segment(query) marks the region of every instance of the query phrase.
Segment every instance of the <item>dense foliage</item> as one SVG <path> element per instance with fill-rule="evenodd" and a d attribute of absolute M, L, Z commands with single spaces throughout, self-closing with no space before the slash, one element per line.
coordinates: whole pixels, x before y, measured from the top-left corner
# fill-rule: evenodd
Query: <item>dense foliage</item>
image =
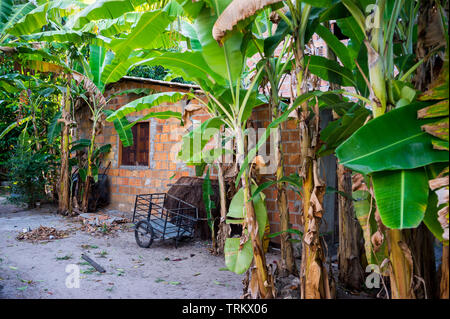
<path fill-rule="evenodd" d="M 8 171 L 8 176 L 11 186 L 10 195 L 8 199 L 15 204 L 26 203 L 29 208 L 34 208 L 37 201 L 46 199 L 45 188 L 48 182 L 44 175 L 50 168 L 50 155 L 43 151 L 36 151 L 32 150 L 33 140 L 25 129 L 19 137 L 14 150 L 10 153 L 10 157 L 6 164 Z"/>
<path fill-rule="evenodd" d="M 411 260 L 416 248 L 407 239 L 406 229 L 417 229 L 423 222 L 448 251 L 448 100 L 448 48 L 448 1 L 432 0 L 322 0 L 318 1 L 244 0 L 197 1 L 183 0 L 132 0 L 97 1 L 93 3 L 56 1 L 18 2 L 3 0 L 0 4 L 0 44 L 7 54 L 0 70 L 0 106 L 2 137 L 0 147 L 9 154 L 13 182 L 17 195 L 43 188 L 48 181 L 49 154 L 59 161 L 59 212 L 72 212 L 72 201 L 68 195 L 72 174 L 71 148 L 81 143 L 71 133 L 76 126 L 74 110 L 84 103 L 90 108 L 93 123 L 90 139 L 84 144 L 85 158 L 77 164 L 86 191 L 97 175 L 100 162 L 95 141 L 102 113 L 113 123 L 124 146 L 134 143 L 130 128 L 140 120 L 176 118 L 181 120 L 183 115 L 173 111 L 153 112 L 129 123 L 127 115 L 165 103 L 173 103 L 185 98 L 197 99 L 212 117 L 185 135 L 179 156 L 186 164 L 198 166 L 202 173 L 207 163 L 221 171 L 221 158 L 226 153 L 235 155 L 237 173 L 234 177 L 236 191 L 229 208 L 223 201 L 218 236 L 228 269 L 240 274 L 247 272 L 249 279 L 245 297 L 275 298 L 274 277 L 267 267 L 262 242 L 268 219 L 263 190 L 273 185 L 277 186 L 277 207 L 280 213 L 282 256 L 281 272 L 300 276 L 302 298 L 332 298 L 333 279 L 328 273 L 323 241 L 320 235 L 326 186 L 320 175 L 320 157 L 331 154 L 360 182 L 359 187 L 339 195 L 350 198 L 356 214 L 340 211 L 340 219 L 346 214 L 361 223 L 356 230 L 364 237 L 366 263 L 378 267 L 390 280 L 388 296 L 395 298 L 415 298 L 423 260 Z M 205 100 L 191 93 L 165 92 L 144 96 L 116 110 L 106 110 L 105 87 L 127 75 L 198 84 Z M 281 123 L 294 119 L 299 132 L 301 166 L 296 174 L 284 176 Z M 276 177 L 260 186 L 256 182 L 258 152 L 271 137 L 276 140 Z M 271 120 L 268 129 L 255 143 L 248 143 L 249 121 L 254 107 L 269 105 Z M 293 186 L 301 197 L 302 231 L 291 229 L 286 193 L 287 185 Z M 206 150 L 211 130 L 234 141 L 232 148 L 217 152 Z M 302 256 L 299 275 L 292 256 L 291 233 L 302 235 Z M 448 296 L 448 261 L 443 260 L 440 296 Z M 287 104 L 278 91 L 286 79 L 290 79 L 292 99 Z M 227 222 L 242 224 L 241 238 L 228 238 Z M 327 56 L 319 55 L 312 40 L 315 33 L 326 43 Z M 321 130 L 321 110 L 332 110 L 335 119 Z M 223 176 L 219 172 L 219 184 L 224 195 Z M 362 272 L 361 263 L 357 261 L 357 269 L 347 271 Z M 31 206 L 36 197 L 23 199 Z M 199 137 L 200 149 L 192 148 Z M 86 210 L 85 194 L 81 209 Z M 348 245 L 344 236 L 340 246 Z M 324 80 L 329 89 L 320 86 Z"/>

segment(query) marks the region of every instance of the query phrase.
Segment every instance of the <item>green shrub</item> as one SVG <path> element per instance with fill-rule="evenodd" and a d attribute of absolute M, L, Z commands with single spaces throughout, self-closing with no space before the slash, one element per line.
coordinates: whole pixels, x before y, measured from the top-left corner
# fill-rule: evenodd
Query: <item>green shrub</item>
<path fill-rule="evenodd" d="M 26 129 L 21 134 L 16 148 L 11 157 L 7 162 L 8 174 L 11 189 L 10 190 L 11 192 L 8 198 L 9 201 L 16 204 L 23 203 L 27 204 L 29 208 L 33 208 L 36 206 L 36 202 L 45 198 L 45 187 L 46 181 L 44 177 L 44 173 L 48 166 L 48 155 L 40 151 L 33 150 L 32 144 L 32 138 L 27 134 Z"/>

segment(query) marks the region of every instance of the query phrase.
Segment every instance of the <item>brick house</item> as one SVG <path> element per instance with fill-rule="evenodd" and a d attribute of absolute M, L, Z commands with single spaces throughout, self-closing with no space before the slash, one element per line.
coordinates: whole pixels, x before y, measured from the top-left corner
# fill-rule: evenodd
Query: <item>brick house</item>
<path fill-rule="evenodd" d="M 109 208 L 127 212 L 132 211 L 136 194 L 159 192 L 164 192 L 168 189 L 167 184 L 172 183 L 182 176 L 195 176 L 195 168 L 186 166 L 182 163 L 176 163 L 176 146 L 185 132 L 184 128 L 180 126 L 180 121 L 175 119 L 161 120 L 153 118 L 137 124 L 133 128 L 134 143 L 132 147 L 124 148 L 115 130 L 113 123 L 104 121 L 101 133 L 95 138 L 98 145 L 111 143 L 111 151 L 104 159 L 103 168 L 111 162 L 109 171 L 111 203 Z M 129 77 L 125 77 L 119 81 L 107 87 L 105 93 L 106 97 L 124 90 L 140 88 L 147 88 L 154 92 L 166 92 L 170 91 L 187 92 L 195 87 L 184 84 Z M 88 120 L 90 113 L 88 108 L 84 108 L 77 113 L 78 118 L 80 138 L 86 138 L 90 133 L 92 122 Z M 106 108 L 115 110 L 141 96 L 134 94 L 118 95 L 110 100 Z M 164 104 L 151 109 L 156 112 L 171 110 L 182 113 L 187 101 L 182 101 L 173 104 Z M 199 121 L 203 121 L 210 116 L 203 110 L 199 110 L 191 117 Z M 131 113 L 127 118 L 132 120 L 145 114 L 145 111 Z"/>

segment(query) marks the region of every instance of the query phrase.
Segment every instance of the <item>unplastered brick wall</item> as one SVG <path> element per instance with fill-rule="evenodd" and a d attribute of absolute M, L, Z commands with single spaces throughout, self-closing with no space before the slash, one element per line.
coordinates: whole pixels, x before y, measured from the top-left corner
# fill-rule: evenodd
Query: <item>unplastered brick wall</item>
<path fill-rule="evenodd" d="M 300 132 L 296 120 L 291 119 L 281 124 L 281 137 L 282 157 L 285 176 L 295 173 L 299 173 L 301 163 L 300 156 L 300 147 L 299 136 Z M 274 185 L 264 191 L 269 220 L 272 233 L 280 231 L 280 218 L 277 203 L 277 192 L 276 185 Z M 292 228 L 300 229 L 301 222 L 300 218 L 301 204 L 300 197 L 295 191 L 288 187 L 287 189 L 288 205 L 290 216 L 290 223 Z M 252 126 L 256 129 L 266 128 L 271 122 L 271 116 L 269 107 L 265 105 L 254 109 L 250 119 Z M 261 148 L 266 148 L 266 154 L 272 156 L 266 157 L 265 161 L 266 167 L 271 165 L 270 159 L 274 160 L 273 154 L 275 146 L 270 137 L 268 140 Z M 263 174 L 258 176 L 260 184 L 269 180 L 274 180 L 276 177 L 275 172 L 272 174 Z M 278 236 L 272 241 L 279 241 Z"/>
<path fill-rule="evenodd" d="M 143 194 L 167 191 L 170 185 L 183 176 L 195 176 L 195 168 L 186 166 L 176 159 L 182 137 L 186 132 L 186 127 L 182 127 L 179 120 L 175 119 L 161 120 L 153 118 L 146 121 L 149 122 L 149 166 L 130 166 L 122 165 L 120 157 L 121 153 L 121 143 L 113 123 L 104 121 L 101 133 L 96 138 L 97 145 L 112 144 L 111 152 L 104 158 L 100 172 L 101 174 L 110 161 L 111 163 L 108 173 L 110 184 L 110 193 L 111 203 L 109 208 L 131 213 L 133 209 L 136 194 Z M 170 83 L 138 79 L 123 79 L 107 88 L 105 96 L 108 97 L 120 91 L 141 88 L 148 88 L 154 93 L 171 91 L 188 92 L 190 88 L 186 86 Z M 143 96 L 131 93 L 117 96 L 112 98 L 107 105 L 107 109 L 115 110 L 136 99 Z M 88 120 L 90 116 L 88 108 L 84 108 L 80 113 L 80 138 L 87 138 L 91 131 L 92 122 Z M 172 111 L 182 113 L 187 101 L 183 100 L 176 103 L 165 103 L 153 108 L 151 112 Z M 203 121 L 210 117 L 203 108 L 202 108 L 191 113 L 191 120 Z M 149 113 L 150 111 L 146 110 L 129 114 L 127 118 L 131 121 Z M 188 102 L 194 104 L 199 103 L 194 99 Z"/>

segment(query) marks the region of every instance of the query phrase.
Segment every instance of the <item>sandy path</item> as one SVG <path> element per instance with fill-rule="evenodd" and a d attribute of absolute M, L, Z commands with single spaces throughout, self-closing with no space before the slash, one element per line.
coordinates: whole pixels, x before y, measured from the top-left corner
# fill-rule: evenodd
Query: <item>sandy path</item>
<path fill-rule="evenodd" d="M 36 228 L 40 225 L 54 227 L 58 229 L 70 229 L 80 226 L 69 219 L 55 214 L 53 207 L 24 211 L 12 205 L 4 205 L 0 203 L 0 298 L 164 298 L 237 298 L 241 297 L 243 276 L 219 269 L 225 267 L 223 256 L 212 256 L 208 250 L 208 243 L 198 241 L 183 243 L 176 250 L 172 241 L 156 242 L 148 249 L 139 248 L 135 242 L 134 232 L 120 232 L 115 236 L 110 236 L 97 238 L 79 230 L 73 232 L 68 238 L 38 243 L 19 241 L 15 238 L 22 229 L 27 227 Z M 66 288 L 66 279 L 69 275 L 65 267 L 70 264 L 78 265 L 80 272 L 80 288 Z M 83 252 L 105 267 L 106 273 L 91 272 L 92 267 L 80 258 Z"/>

